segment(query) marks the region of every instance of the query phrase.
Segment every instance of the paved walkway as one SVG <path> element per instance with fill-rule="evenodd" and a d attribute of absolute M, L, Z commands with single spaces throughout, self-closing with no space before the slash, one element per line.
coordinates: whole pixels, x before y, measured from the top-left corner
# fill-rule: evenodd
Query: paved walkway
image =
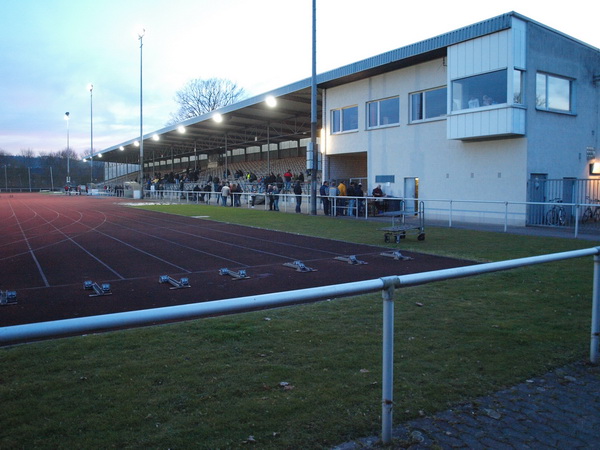
<path fill-rule="evenodd" d="M 468 448 L 475 449 L 600 449 L 600 367 L 584 363 L 576 363 L 550 372 L 542 377 L 527 380 L 521 384 L 434 415 L 417 419 L 397 426 L 393 432 L 393 445 L 385 448 L 432 449 Z M 383 447 L 378 437 L 369 437 L 337 446 L 333 450 L 374 449 Z"/>

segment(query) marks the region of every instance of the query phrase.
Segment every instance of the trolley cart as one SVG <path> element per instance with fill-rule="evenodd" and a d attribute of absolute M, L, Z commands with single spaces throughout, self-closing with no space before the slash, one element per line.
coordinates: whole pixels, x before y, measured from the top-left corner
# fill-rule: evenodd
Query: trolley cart
<path fill-rule="evenodd" d="M 418 241 L 423 241 L 425 238 L 424 223 L 424 203 L 419 201 L 418 210 L 407 211 L 405 207 L 406 203 L 402 202 L 402 210 L 385 212 L 380 216 L 387 216 L 392 218 L 392 223 L 390 227 L 382 228 L 378 230 L 384 232 L 384 241 L 387 243 L 392 242 L 399 243 L 401 239 L 404 239 L 408 233 L 416 233 Z"/>

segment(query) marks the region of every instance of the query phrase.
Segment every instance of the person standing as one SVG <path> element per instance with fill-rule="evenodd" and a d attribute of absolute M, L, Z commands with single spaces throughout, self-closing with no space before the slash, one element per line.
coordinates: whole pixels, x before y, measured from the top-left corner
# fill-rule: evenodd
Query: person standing
<path fill-rule="evenodd" d="M 272 211 L 274 206 L 274 201 L 273 186 L 272 184 L 268 184 L 266 193 L 269 200 L 269 210 Z"/>
<path fill-rule="evenodd" d="M 296 210 L 295 208 L 296 213 L 301 213 L 302 193 L 302 188 L 301 184 L 299 180 L 297 180 L 294 186 L 293 190 L 295 195 L 296 201 Z"/>
<path fill-rule="evenodd" d="M 364 199 L 361 198 L 364 197 L 364 193 L 362 189 L 362 184 L 358 184 L 355 189 L 355 196 L 358 197 L 357 200 L 357 207 L 358 215 L 363 215 L 364 213 Z"/>
<path fill-rule="evenodd" d="M 287 192 L 289 193 L 291 190 L 291 183 L 293 175 L 290 169 L 288 169 L 284 174 L 284 183 L 285 181 L 284 188 L 284 193 Z"/>
<path fill-rule="evenodd" d="M 228 198 L 231 193 L 231 190 L 228 183 L 226 182 L 225 182 L 221 190 L 221 196 L 222 206 L 227 206 L 227 202 Z"/>
<path fill-rule="evenodd" d="M 324 214 L 328 216 L 330 215 L 330 210 L 329 189 L 329 183 L 326 181 L 324 181 L 320 188 L 319 193 L 322 203 Z"/>
<path fill-rule="evenodd" d="M 337 204 L 336 215 L 340 216 L 344 215 L 345 211 L 346 203 L 346 199 L 344 198 L 338 198 L 337 200 Z M 342 179 L 337 187 L 338 195 L 340 197 L 346 197 L 347 195 L 347 191 L 346 186 L 343 181 Z"/>
<path fill-rule="evenodd" d="M 347 215 L 350 216 L 354 216 L 355 214 L 356 197 L 355 186 L 355 182 L 350 182 L 350 183 L 347 189 L 348 202 L 347 203 L 348 206 L 347 211 Z"/>

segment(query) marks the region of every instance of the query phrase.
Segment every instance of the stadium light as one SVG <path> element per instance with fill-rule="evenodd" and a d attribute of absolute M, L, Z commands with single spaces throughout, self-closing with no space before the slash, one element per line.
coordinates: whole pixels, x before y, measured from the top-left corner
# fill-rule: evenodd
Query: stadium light
<path fill-rule="evenodd" d="M 269 107 L 274 107 L 277 105 L 277 101 L 275 97 L 271 95 L 270 95 L 266 97 L 265 102 Z"/>

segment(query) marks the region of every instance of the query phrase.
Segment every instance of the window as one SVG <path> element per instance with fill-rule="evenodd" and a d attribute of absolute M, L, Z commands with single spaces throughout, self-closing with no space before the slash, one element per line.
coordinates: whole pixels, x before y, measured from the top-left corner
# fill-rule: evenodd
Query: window
<path fill-rule="evenodd" d="M 411 122 L 426 120 L 445 116 L 447 113 L 447 88 L 445 87 L 425 91 L 411 94 L 410 97 L 411 102 L 410 106 L 411 110 Z"/>
<path fill-rule="evenodd" d="M 382 127 L 399 124 L 399 96 L 386 99 L 380 100 L 367 103 L 367 128 L 373 128 Z"/>
<path fill-rule="evenodd" d="M 523 71 L 515 69 L 513 72 L 513 104 L 523 104 Z"/>
<path fill-rule="evenodd" d="M 571 80 L 538 72 L 536 76 L 536 107 L 543 110 L 569 112 L 572 110 L 571 98 L 572 84 Z"/>
<path fill-rule="evenodd" d="M 332 110 L 332 117 L 331 115 L 332 124 L 331 128 L 333 133 L 338 133 L 358 130 L 358 107 L 356 106 L 349 107 L 340 109 Z"/>
<path fill-rule="evenodd" d="M 507 103 L 507 70 L 501 70 L 458 80 L 452 81 L 452 110 L 455 111 L 499 104 Z"/>

